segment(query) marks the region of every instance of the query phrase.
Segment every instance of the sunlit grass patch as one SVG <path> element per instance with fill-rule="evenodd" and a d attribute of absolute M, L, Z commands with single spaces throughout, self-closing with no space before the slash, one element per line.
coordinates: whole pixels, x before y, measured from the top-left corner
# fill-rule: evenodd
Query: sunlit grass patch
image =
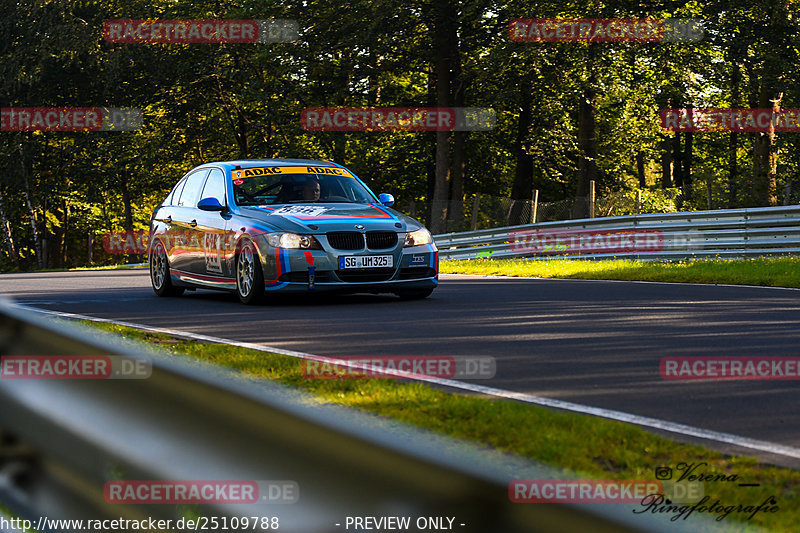
<path fill-rule="evenodd" d="M 489 259 L 440 261 L 440 272 L 454 274 L 495 275 L 526 277 L 617 280 L 752 285 L 783 287 L 800 287 L 800 257 L 766 257 L 761 258 L 738 260 L 700 260 L 665 262 L 640 262 L 628 260 L 591 261 L 563 259 L 544 260 L 502 259 Z"/>
<path fill-rule="evenodd" d="M 654 469 L 660 465 L 703 464 L 700 471 L 737 475 L 741 482 L 758 483 L 758 487 L 740 487 L 735 483 L 705 482 L 704 494 L 728 505 L 758 505 L 771 495 L 778 500 L 779 512 L 772 514 L 759 513 L 745 523 L 765 527 L 772 531 L 792 531 L 800 521 L 800 471 L 761 464 L 752 457 L 731 457 L 698 445 L 682 444 L 632 425 L 587 415 L 558 411 L 520 402 L 446 392 L 419 382 L 407 382 L 389 379 L 307 379 L 303 371 L 304 360 L 278 354 L 226 345 L 191 341 L 114 325 L 88 323 L 99 328 L 159 346 L 173 354 L 179 353 L 239 371 L 243 379 L 262 379 L 273 380 L 311 393 L 317 402 L 338 404 L 396 420 L 452 437 L 469 441 L 498 452 L 511 452 L 563 469 L 583 478 L 608 479 L 654 479 Z M 724 521 L 733 525 L 737 520 L 745 521 L 747 514 L 733 513 Z"/>

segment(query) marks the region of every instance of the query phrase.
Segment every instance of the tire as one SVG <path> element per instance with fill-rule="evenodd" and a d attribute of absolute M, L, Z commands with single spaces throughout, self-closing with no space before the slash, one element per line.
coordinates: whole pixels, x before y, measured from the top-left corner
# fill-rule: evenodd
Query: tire
<path fill-rule="evenodd" d="M 400 291 L 396 293 L 398 297 L 402 300 L 413 300 L 422 299 L 426 298 L 432 294 L 434 288 L 429 288 L 427 289 L 415 289 Z"/>
<path fill-rule="evenodd" d="M 236 288 L 237 294 L 241 302 L 247 305 L 255 305 L 263 302 L 265 296 L 263 272 L 259 257 L 252 242 L 247 239 L 240 245 L 236 260 Z"/>
<path fill-rule="evenodd" d="M 179 287 L 175 287 L 171 280 L 168 259 L 165 249 L 161 241 L 157 240 L 154 245 L 149 257 L 149 264 L 151 284 L 156 295 L 163 297 L 175 297 L 183 294 L 184 289 Z"/>

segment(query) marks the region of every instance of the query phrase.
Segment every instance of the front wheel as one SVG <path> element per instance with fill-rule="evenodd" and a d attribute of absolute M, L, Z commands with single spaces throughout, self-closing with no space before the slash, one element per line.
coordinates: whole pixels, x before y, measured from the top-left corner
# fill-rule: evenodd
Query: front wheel
<path fill-rule="evenodd" d="M 179 287 L 175 287 L 171 281 L 169 265 L 167 255 L 164 247 L 161 241 L 156 241 L 150 255 L 150 272 L 151 282 L 154 292 L 161 297 L 179 296 L 183 294 L 184 289 Z"/>
<path fill-rule="evenodd" d="M 244 241 L 240 247 L 236 263 L 236 285 L 238 297 L 242 303 L 250 305 L 261 303 L 264 299 L 265 292 L 264 287 L 263 271 L 259 257 L 251 241 Z"/>
<path fill-rule="evenodd" d="M 423 299 L 431 295 L 434 289 L 432 288 L 426 289 L 412 289 L 395 292 L 401 300 L 410 300 Z"/>

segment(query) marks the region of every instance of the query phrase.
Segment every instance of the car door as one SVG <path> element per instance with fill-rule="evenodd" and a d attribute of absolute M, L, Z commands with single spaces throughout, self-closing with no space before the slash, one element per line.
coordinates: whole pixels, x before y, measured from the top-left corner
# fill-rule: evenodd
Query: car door
<path fill-rule="evenodd" d="M 214 199 L 225 208 L 221 211 L 205 211 L 198 209 L 196 219 L 197 223 L 196 230 L 203 246 L 203 263 L 197 267 L 207 283 L 214 285 L 229 285 L 226 281 L 219 278 L 234 279 L 225 261 L 231 246 L 230 237 L 228 233 L 228 225 L 231 215 L 227 207 L 226 181 L 224 172 L 218 168 L 214 168 L 210 171 L 200 196 L 200 200 Z"/>
<path fill-rule="evenodd" d="M 170 263 L 173 270 L 177 270 L 179 277 L 183 277 L 181 273 L 200 274 L 204 259 L 202 244 L 202 237 L 198 238 L 196 228 L 198 224 L 197 218 L 200 211 L 196 206 L 209 171 L 208 167 L 194 171 L 188 177 L 176 204 L 173 200 L 171 231 L 172 248 L 170 258 Z"/>

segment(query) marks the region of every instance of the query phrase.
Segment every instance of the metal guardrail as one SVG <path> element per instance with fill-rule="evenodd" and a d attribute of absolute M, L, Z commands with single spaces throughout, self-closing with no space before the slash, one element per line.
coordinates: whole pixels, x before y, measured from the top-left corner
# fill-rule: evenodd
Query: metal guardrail
<path fill-rule="evenodd" d="M 467 232 L 436 235 L 434 239 L 441 259 L 473 259 L 479 257 L 545 259 L 555 258 L 596 259 L 672 260 L 699 258 L 737 258 L 766 255 L 779 255 L 800 253 L 800 206 L 757 208 L 638 215 L 540 223 Z M 648 234 L 658 237 L 658 250 L 642 250 L 630 245 L 614 251 L 605 251 L 603 244 L 609 236 L 629 234 Z M 599 236 L 601 245 L 593 248 L 590 240 Z M 586 245 L 572 246 L 584 236 Z M 527 239 L 532 236 L 534 245 Z"/>
<path fill-rule="evenodd" d="M 103 484 L 110 479 L 168 480 L 294 480 L 300 488 L 297 504 L 202 505 L 199 513 L 209 516 L 278 516 L 281 532 L 343 532 L 346 516 L 451 516 L 457 519 L 455 530 L 466 532 L 549 532 L 562 531 L 613 532 L 698 530 L 654 516 L 632 514 L 631 505 L 525 504 L 509 502 L 508 483 L 514 479 L 554 478 L 552 470 L 506 454 L 487 454 L 464 444 L 339 408 L 315 405 L 306 397 L 271 383 L 245 379 L 230 372 L 183 357 L 152 353 L 145 355 L 134 345 L 113 343 L 72 324 L 60 323 L 0 302 L 0 355 L 122 355 L 151 362 L 153 371 L 147 380 L 0 380 L 0 501 L 21 516 L 74 519 L 139 518 L 179 519 L 186 510 L 174 505 L 111 505 L 104 500 Z"/>

